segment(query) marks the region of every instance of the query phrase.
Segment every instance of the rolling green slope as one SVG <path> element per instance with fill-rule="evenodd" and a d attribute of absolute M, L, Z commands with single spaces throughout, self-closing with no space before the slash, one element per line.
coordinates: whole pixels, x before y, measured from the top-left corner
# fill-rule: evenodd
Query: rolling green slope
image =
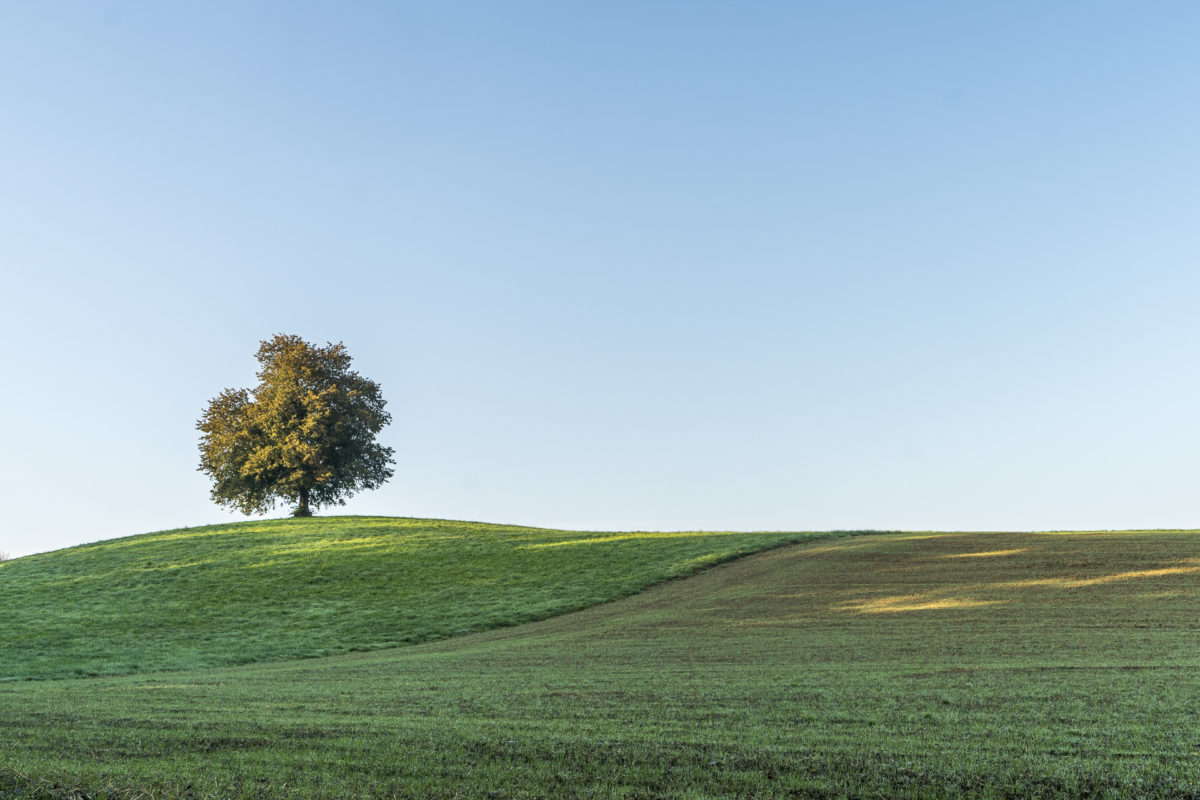
<path fill-rule="evenodd" d="M 1198 798 L 1200 786 L 1200 535 L 1190 531 L 1087 534 L 938 534 L 877 536 L 817 541 L 763 553 L 608 604 L 531 624 L 393 650 L 276 664 L 109 678 L 0 684 L 5 743 L 0 750 L 0 797 L 9 798 L 418 798 L 858 798 Z"/>
<path fill-rule="evenodd" d="M 332 517 L 233 524 L 145 534 L 0 563 L 0 680 L 104 675 L 259 662 L 386 648 L 539 619 L 631 594 L 654 583 L 749 552 L 806 538 L 796 534 L 695 533 L 587 533 L 458 522 L 396 518 Z"/>

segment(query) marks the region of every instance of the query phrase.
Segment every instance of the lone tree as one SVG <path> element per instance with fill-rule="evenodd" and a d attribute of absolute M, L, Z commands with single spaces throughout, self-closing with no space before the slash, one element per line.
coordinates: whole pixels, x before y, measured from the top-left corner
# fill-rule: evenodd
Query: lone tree
<path fill-rule="evenodd" d="M 253 390 L 227 389 L 211 401 L 196 427 L 201 433 L 199 469 L 213 478 L 212 500 L 250 515 L 273 509 L 278 501 L 297 503 L 293 516 L 311 516 L 311 509 L 334 504 L 345 505 L 345 498 L 361 490 L 378 488 L 392 475 L 393 449 L 376 444 L 375 437 L 390 420 L 378 385 L 349 369 L 351 360 L 342 343 L 316 347 L 293 335 L 281 334 L 261 343 L 257 354 L 259 383 Z"/>

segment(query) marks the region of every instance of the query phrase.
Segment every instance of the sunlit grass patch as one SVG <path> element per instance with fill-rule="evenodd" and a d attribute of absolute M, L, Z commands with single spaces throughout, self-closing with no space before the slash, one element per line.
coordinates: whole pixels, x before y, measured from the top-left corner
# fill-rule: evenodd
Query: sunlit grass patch
<path fill-rule="evenodd" d="M 987 552 L 968 552 L 942 555 L 937 557 L 946 559 L 979 558 L 1015 555 L 1021 553 L 1028 552 L 1030 548 L 1010 548 L 1010 549 L 986 551 Z"/>
<path fill-rule="evenodd" d="M 279 557 L 288 556 L 304 556 L 335 551 L 395 548 L 396 544 L 393 537 L 389 537 L 385 535 L 374 535 L 372 536 L 309 540 L 265 550 L 271 556 Z"/>
<path fill-rule="evenodd" d="M 1179 567 L 1167 567 L 1152 569 L 1134 570 L 1091 578 L 1076 579 L 1067 582 L 1066 585 L 1071 588 L 1087 586 L 1093 586 L 1115 582 L 1195 573 L 1200 571 L 1200 566 L 1181 566 Z"/>
<path fill-rule="evenodd" d="M 803 555 L 810 557 L 823 555 L 829 553 L 842 553 L 846 551 L 861 547 L 868 547 L 870 543 L 861 543 L 845 542 L 847 543 L 825 545 L 806 547 L 803 551 Z"/>
<path fill-rule="evenodd" d="M 893 613 L 913 611 L 972 608 L 1001 604 L 1003 600 L 986 600 L 963 597 L 932 597 L 921 593 L 845 603 L 839 606 L 839 610 L 850 611 L 862 614 Z"/>
<path fill-rule="evenodd" d="M 1083 578 L 1065 576 L 1000 582 L 986 585 L 986 588 L 1012 590 L 1016 589 L 1043 588 L 1073 589 L 1133 580 L 1190 574 L 1200 572 L 1200 566 L 1177 566 L 1127 571 L 1119 573 Z"/>
<path fill-rule="evenodd" d="M 600 534 L 576 538 L 522 545 L 523 548 L 530 549 L 602 544 L 634 540 L 650 540 L 695 537 L 695 532 L 629 532 L 616 534 Z"/>

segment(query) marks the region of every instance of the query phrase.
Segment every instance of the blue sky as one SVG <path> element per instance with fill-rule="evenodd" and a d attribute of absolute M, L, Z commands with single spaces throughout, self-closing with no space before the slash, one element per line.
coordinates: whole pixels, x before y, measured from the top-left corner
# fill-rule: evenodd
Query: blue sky
<path fill-rule="evenodd" d="M 0 550 L 15 555 L 143 531 L 239 519 L 212 504 L 198 462 L 195 419 L 222 388 L 253 385 L 257 343 L 279 332 L 346 344 L 360 372 L 381 384 L 395 420 L 381 439 L 397 451 L 396 477 L 383 489 L 355 497 L 343 512 L 443 517 L 593 529 L 1053 529 L 1200 525 L 1196 467 L 1200 276 L 1199 6 L 1188 3 L 114 3 L 7 4 L 0 12 L 0 235 L 3 368 Z"/>

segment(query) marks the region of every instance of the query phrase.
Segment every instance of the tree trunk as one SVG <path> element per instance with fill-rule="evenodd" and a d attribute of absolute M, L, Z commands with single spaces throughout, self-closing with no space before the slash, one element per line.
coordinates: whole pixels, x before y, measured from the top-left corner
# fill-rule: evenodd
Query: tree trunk
<path fill-rule="evenodd" d="M 294 511 L 293 516 L 298 517 L 308 517 L 313 516 L 309 507 L 309 490 L 306 486 L 299 489 L 299 504 L 296 510 Z"/>

